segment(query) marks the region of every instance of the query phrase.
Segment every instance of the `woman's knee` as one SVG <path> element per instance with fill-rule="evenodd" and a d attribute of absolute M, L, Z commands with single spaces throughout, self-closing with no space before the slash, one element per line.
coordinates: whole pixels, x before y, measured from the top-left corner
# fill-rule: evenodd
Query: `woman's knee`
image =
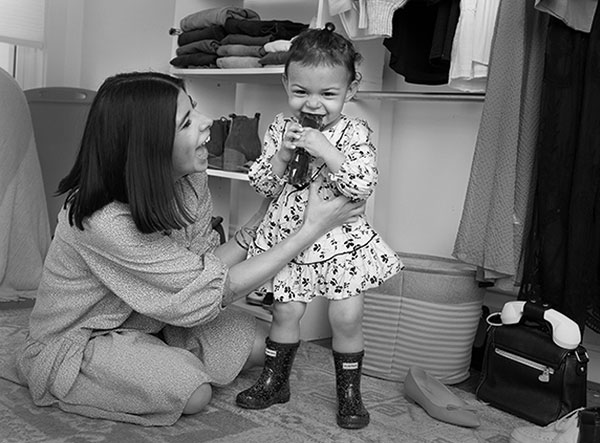
<path fill-rule="evenodd" d="M 267 338 L 269 329 L 267 324 L 263 322 L 258 322 L 256 329 L 256 333 L 251 352 L 243 368 L 245 370 L 257 366 L 262 366 L 264 362 L 265 339 Z"/>
<path fill-rule="evenodd" d="M 182 414 L 195 414 L 203 410 L 210 402 L 212 398 L 212 389 L 209 383 L 205 383 L 201 385 L 193 392 L 185 406 Z"/>

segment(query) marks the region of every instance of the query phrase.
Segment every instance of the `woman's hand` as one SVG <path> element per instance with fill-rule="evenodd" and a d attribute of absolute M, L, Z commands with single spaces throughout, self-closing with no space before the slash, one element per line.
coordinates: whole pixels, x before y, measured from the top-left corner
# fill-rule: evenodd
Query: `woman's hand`
<path fill-rule="evenodd" d="M 269 205 L 273 198 L 264 198 L 261 203 L 259 208 L 243 226 L 244 227 L 255 231 L 263 219 L 265 215 Z"/>
<path fill-rule="evenodd" d="M 365 202 L 352 203 L 348 198 L 341 196 L 325 200 L 318 195 L 317 191 L 319 184 L 319 180 L 311 184 L 308 205 L 305 211 L 303 224 L 300 229 L 262 253 L 233 265 L 229 268 L 230 289 L 236 294 L 236 298 L 242 296 L 274 276 L 282 267 L 329 230 L 346 222 L 350 222 L 356 219 L 360 214 L 364 213 Z M 237 248 L 239 253 L 242 248 Z"/>
<path fill-rule="evenodd" d="M 307 207 L 304 214 L 304 222 L 301 229 L 315 230 L 321 236 L 336 226 L 355 221 L 359 215 L 363 214 L 365 210 L 365 201 L 353 202 L 343 195 L 326 200 L 319 196 L 317 190 L 321 184 L 322 178 L 321 176 L 310 185 L 310 192 Z"/>

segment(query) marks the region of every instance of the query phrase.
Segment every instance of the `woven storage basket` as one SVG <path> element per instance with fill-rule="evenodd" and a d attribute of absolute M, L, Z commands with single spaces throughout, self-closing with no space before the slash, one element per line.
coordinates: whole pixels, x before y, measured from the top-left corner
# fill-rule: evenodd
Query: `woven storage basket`
<path fill-rule="evenodd" d="M 475 268 L 452 259 L 400 253 L 406 268 L 379 287 L 366 292 L 363 325 L 365 343 L 364 374 L 396 381 L 403 381 L 410 366 L 418 366 L 445 384 L 453 384 L 461 382 L 468 378 L 473 343 L 480 318 L 485 290 L 479 287 L 475 279 Z"/>

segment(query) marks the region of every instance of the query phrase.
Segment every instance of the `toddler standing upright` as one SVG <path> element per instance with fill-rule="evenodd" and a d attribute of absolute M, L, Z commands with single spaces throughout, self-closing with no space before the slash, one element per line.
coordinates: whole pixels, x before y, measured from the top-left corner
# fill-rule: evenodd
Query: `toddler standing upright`
<path fill-rule="evenodd" d="M 335 32 L 332 23 L 322 29 L 309 29 L 292 41 L 283 79 L 292 118 L 278 114 L 266 132 L 262 154 L 249 170 L 250 183 L 260 194 L 273 199 L 249 249 L 249 256 L 262 254 L 295 230 L 302 221 L 309 193 L 309 183 L 318 182 L 318 193 L 325 199 L 343 195 L 352 200 L 366 200 L 374 191 L 377 181 L 376 154 L 371 139 L 371 130 L 365 121 L 342 114 L 343 107 L 356 93 L 361 77 L 355 68 L 361 57 L 350 41 Z M 237 405 L 252 409 L 262 409 L 277 403 L 285 403 L 290 399 L 289 376 L 300 338 L 300 321 L 309 302 L 317 295 L 329 299 L 328 314 L 332 330 L 332 346 L 335 365 L 338 405 L 337 424 L 345 428 L 362 428 L 369 424 L 369 415 L 362 402 L 360 391 L 360 382 L 364 349 L 362 326 L 364 290 L 378 286 L 403 268 L 400 259 L 361 215 L 354 220 L 330 231 L 302 252 L 261 289 L 274 293 L 273 318 L 266 344 L 264 369 L 257 382 L 237 396 Z"/>

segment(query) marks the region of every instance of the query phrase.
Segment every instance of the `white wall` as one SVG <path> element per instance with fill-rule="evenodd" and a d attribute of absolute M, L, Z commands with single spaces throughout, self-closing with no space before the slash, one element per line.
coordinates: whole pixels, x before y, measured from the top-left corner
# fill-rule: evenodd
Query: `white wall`
<path fill-rule="evenodd" d="M 364 115 L 374 128 L 379 151 L 380 183 L 371 208 L 373 223 L 395 250 L 450 257 L 462 208 L 483 103 L 467 102 L 429 102 L 400 100 L 380 102 L 372 101 L 357 102 L 348 107 L 348 111 Z M 46 86 L 76 86 L 95 90 L 107 76 L 124 71 L 149 69 L 168 72 L 174 40 L 167 32 L 181 17 L 175 17 L 175 0 L 53 0 L 48 3 L 48 60 L 46 72 Z M 381 88 L 391 90 L 440 90 L 440 88 L 406 84 L 400 76 L 387 67 L 387 52 L 378 40 L 360 44 L 366 57 L 367 76 L 380 75 Z M 244 95 L 243 112 L 249 114 L 262 110 L 261 133 L 275 113 L 283 110 L 279 98 L 283 97 L 279 85 L 267 87 L 253 85 Z M 192 84 L 191 88 L 209 99 L 206 108 L 214 118 L 234 111 L 230 85 L 218 84 L 202 89 Z M 269 7 L 264 7 L 265 0 L 247 1 L 248 7 L 269 11 L 269 18 L 285 18 L 307 22 L 316 11 L 316 2 L 301 2 L 297 18 L 281 15 L 297 7 L 288 2 L 267 3 Z M 370 78 L 369 89 L 379 85 Z M 190 2 L 192 8 L 207 2 Z M 344 29 L 335 18 L 339 30 Z"/>
<path fill-rule="evenodd" d="M 381 144 L 379 152 L 380 181 L 376 197 L 375 227 L 381 232 L 385 232 L 387 241 L 398 251 L 447 257 L 451 255 L 464 202 L 483 104 L 483 101 L 466 101 L 454 100 L 440 101 L 399 99 L 385 102 L 380 116 Z M 400 76 L 387 67 L 384 76 L 384 89 L 414 92 L 460 92 L 449 88 L 406 84 Z"/>
<path fill-rule="evenodd" d="M 48 22 L 47 51 L 46 86 L 72 86 L 96 90 L 106 77 L 121 72 L 140 70 L 168 71 L 172 40 L 168 32 L 174 21 L 175 0 L 52 0 L 47 3 L 47 18 Z"/>
<path fill-rule="evenodd" d="M 351 104 L 347 111 L 367 116 L 378 140 L 380 181 L 373 206 L 373 224 L 391 245 L 398 251 L 450 257 L 462 210 L 482 107 L 480 102 L 442 102 L 397 100 L 380 102 L 364 101 Z M 175 17 L 175 0 L 49 0 L 47 4 L 47 60 L 45 72 L 45 86 L 69 86 L 97 89 L 105 78 L 119 72 L 150 69 L 168 73 L 173 41 L 167 30 L 182 17 Z M 247 115 L 262 107 L 261 131 L 283 104 L 278 104 L 284 96 L 279 85 L 246 87 L 243 97 L 234 98 L 230 85 L 219 82 L 204 88 L 192 85 L 191 90 L 203 95 L 205 113 L 215 117 L 233 112 L 236 100 Z M 386 90 L 431 91 L 450 91 L 443 87 L 429 87 L 405 84 L 401 77 L 387 67 L 386 53 L 376 41 L 365 45 L 370 73 L 383 71 L 382 88 Z M 600 382 L 600 335 L 586 330 L 586 345 L 593 356 L 589 380 Z M 299 18 L 282 16 L 285 10 L 265 0 L 252 0 L 247 3 L 259 7 L 266 2 L 272 15 L 265 18 Z M 489 294 L 485 302 L 497 310 L 512 297 L 502 294 Z M 316 1 L 301 3 L 303 14 L 301 21 L 309 20 Z M 218 6 L 222 2 L 213 0 L 212 6 Z M 194 0 L 192 5 L 204 3 Z"/>

